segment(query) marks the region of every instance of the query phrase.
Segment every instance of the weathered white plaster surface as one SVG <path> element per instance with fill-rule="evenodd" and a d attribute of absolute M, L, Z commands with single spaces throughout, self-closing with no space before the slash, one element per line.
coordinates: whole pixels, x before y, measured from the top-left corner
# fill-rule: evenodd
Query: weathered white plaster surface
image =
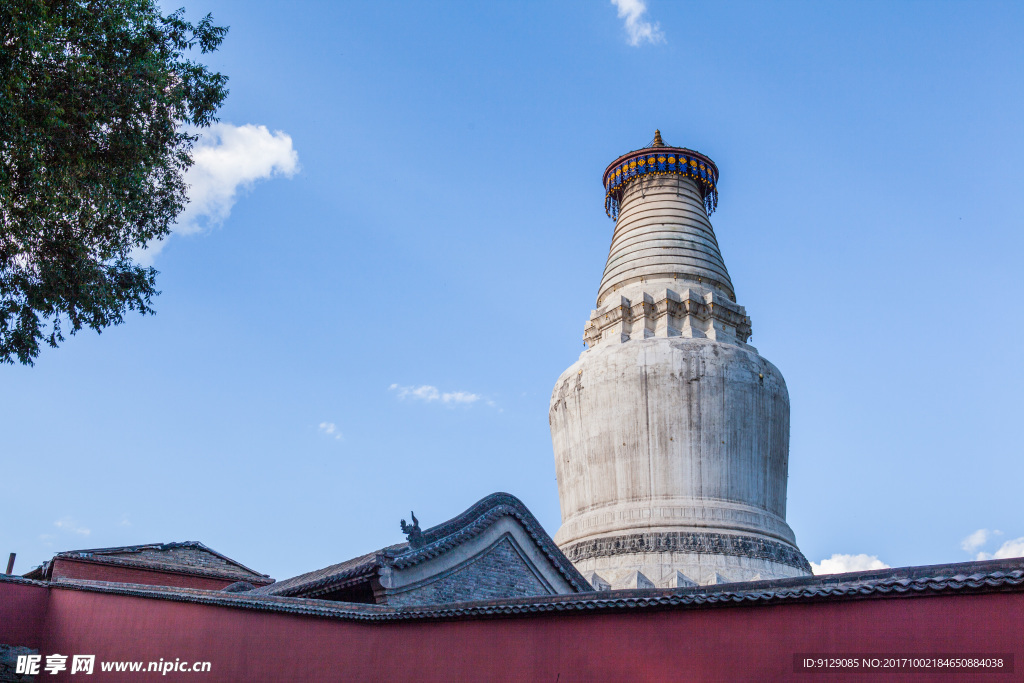
<path fill-rule="evenodd" d="M 632 299 L 640 291 L 648 291 L 642 284 L 655 280 L 669 281 L 683 279 L 712 286 L 734 299 L 733 287 L 699 191 L 693 180 L 679 176 L 651 176 L 633 181 L 628 185 L 621 200 L 619 214 L 598 296 L 599 307 L 613 292 Z"/>
<path fill-rule="evenodd" d="M 785 520 L 789 437 L 789 395 L 781 373 L 747 344 L 751 322 L 742 306 L 736 305 L 731 282 L 695 183 L 686 177 L 662 176 L 632 182 L 623 197 L 596 308 L 586 325 L 584 338 L 589 348 L 560 377 L 551 396 L 550 417 L 563 524 L 554 538 L 585 575 L 596 572 L 615 588 L 635 587 L 637 571 L 659 586 L 681 585 L 679 575 L 702 584 L 721 578 L 732 581 L 795 576 L 807 573 L 793 534 Z M 632 545 L 580 554 L 588 542 L 634 536 Z M 754 549 L 746 555 L 736 550 L 712 551 L 736 540 Z M 636 534 L 644 534 L 648 547 L 636 548 Z"/>

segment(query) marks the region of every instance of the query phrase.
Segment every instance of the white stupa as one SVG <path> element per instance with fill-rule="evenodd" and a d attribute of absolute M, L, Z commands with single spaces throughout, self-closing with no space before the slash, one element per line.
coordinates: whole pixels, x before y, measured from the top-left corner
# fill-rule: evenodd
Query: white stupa
<path fill-rule="evenodd" d="M 554 539 L 577 568 L 594 583 L 619 588 L 682 586 L 808 575 L 811 571 L 785 519 L 789 441 L 789 398 L 782 374 L 750 345 L 751 321 L 737 299 L 708 217 L 717 203 L 718 169 L 710 159 L 689 149 L 665 146 L 658 131 L 651 145 L 618 158 L 605 170 L 606 209 L 617 220 L 594 311 L 583 332 L 587 350 L 558 378 L 549 409 L 563 524 Z"/>

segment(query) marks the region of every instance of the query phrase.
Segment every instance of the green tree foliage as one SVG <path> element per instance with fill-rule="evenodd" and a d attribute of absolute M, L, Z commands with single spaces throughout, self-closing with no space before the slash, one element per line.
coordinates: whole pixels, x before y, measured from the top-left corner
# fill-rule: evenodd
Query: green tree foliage
<path fill-rule="evenodd" d="M 227 94 L 226 77 L 187 57 L 216 50 L 228 29 L 214 25 L 209 14 L 195 25 L 184 20 L 183 9 L 163 16 L 154 0 L 0 0 L 0 319 L 0 362 L 33 364 L 43 341 L 56 348 L 66 330 L 73 334 L 85 327 L 97 330 L 121 323 L 128 310 L 152 313 L 156 271 L 133 262 L 131 251 L 166 236 L 187 201 L 183 174 L 191 164 L 196 129 L 209 125 Z"/>

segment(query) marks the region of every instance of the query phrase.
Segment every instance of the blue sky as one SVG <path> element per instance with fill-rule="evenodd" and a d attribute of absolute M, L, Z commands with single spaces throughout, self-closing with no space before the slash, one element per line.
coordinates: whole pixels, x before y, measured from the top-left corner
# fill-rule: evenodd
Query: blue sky
<path fill-rule="evenodd" d="M 160 272 L 156 316 L 134 317 L 101 335 L 85 332 L 42 354 L 35 367 L 0 366 L 5 506 L 0 552 L 17 551 L 19 574 L 64 549 L 195 539 L 279 579 L 403 540 L 397 523 L 413 509 L 425 527 L 446 520 L 491 491 L 519 495 L 553 535 L 560 523 L 547 411 L 553 382 L 581 351 L 583 326 L 593 305 L 614 224 L 604 215 L 601 173 L 614 157 L 647 143 L 659 127 L 668 143 L 707 153 L 721 169 L 719 210 L 711 217 L 739 299 L 753 319 L 753 344 L 783 372 L 792 403 L 788 520 L 809 560 L 864 554 L 894 566 L 960 561 L 1024 547 L 1021 438 L 1024 229 L 1024 10 L 1019 3 L 697 3 L 654 0 L 621 15 L 610 2 L 508 3 L 205 2 L 187 5 L 191 18 L 210 12 L 232 30 L 209 64 L 230 76 L 230 92 L 179 233 L 145 255 Z"/>

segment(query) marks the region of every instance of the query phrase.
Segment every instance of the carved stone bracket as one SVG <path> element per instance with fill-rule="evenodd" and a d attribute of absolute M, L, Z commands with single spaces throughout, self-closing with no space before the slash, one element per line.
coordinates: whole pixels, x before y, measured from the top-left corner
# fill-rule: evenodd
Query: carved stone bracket
<path fill-rule="evenodd" d="M 705 338 L 719 341 L 745 344 L 751 335 L 751 322 L 743 307 L 714 292 L 704 292 L 698 289 L 685 288 L 679 293 L 667 288 L 653 295 L 647 293 L 632 301 L 620 295 L 618 303 L 612 302 L 594 311 L 585 328 L 584 341 L 591 349 L 600 342 L 621 343 L 634 339 L 657 337 Z"/>

